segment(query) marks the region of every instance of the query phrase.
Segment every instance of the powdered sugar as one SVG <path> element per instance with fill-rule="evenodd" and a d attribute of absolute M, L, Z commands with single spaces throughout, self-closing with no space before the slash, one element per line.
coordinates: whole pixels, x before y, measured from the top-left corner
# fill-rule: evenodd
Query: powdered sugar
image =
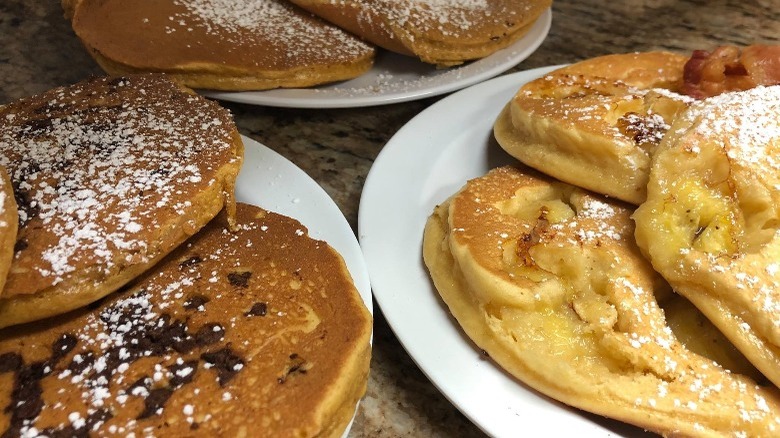
<path fill-rule="evenodd" d="M 527 2 L 523 5 L 517 4 L 512 7 L 507 7 L 488 0 L 371 0 L 356 2 L 348 2 L 344 0 L 330 0 L 329 3 L 343 7 L 348 4 L 359 9 L 359 19 L 379 25 L 390 27 L 402 28 L 406 26 L 415 27 L 420 31 L 435 30 L 446 36 L 458 36 L 463 37 L 470 36 L 470 30 L 474 29 L 478 23 L 491 22 L 501 23 L 505 21 L 509 22 L 523 18 L 521 12 L 528 11 L 533 5 Z M 413 39 L 416 32 L 411 32 L 406 36 Z M 376 22 L 372 17 L 384 17 Z"/>
<path fill-rule="evenodd" d="M 617 241 L 623 239 L 622 228 L 615 225 L 614 219 L 620 214 L 614 206 L 592 197 L 587 197 L 583 202 L 581 207 L 573 218 L 550 225 L 551 229 L 571 235 L 578 242 L 592 242 L 605 239 Z"/>
<path fill-rule="evenodd" d="M 194 26 L 203 26 L 208 34 L 219 34 L 225 39 L 234 43 L 239 47 L 243 44 L 251 42 L 252 38 L 259 37 L 267 41 L 279 41 L 284 43 L 284 57 L 320 57 L 324 55 L 347 59 L 366 54 L 372 49 L 357 38 L 336 27 L 296 9 L 287 3 L 275 0 L 175 0 L 174 4 L 185 8 L 186 12 L 169 17 L 170 21 L 167 32 L 186 32 Z"/>
<path fill-rule="evenodd" d="M 695 105 L 685 116 L 686 120 L 697 120 L 695 131 L 708 141 L 716 142 L 727 151 L 729 158 L 750 166 L 763 166 L 780 171 L 780 162 L 775 153 L 769 153 L 769 147 L 780 148 L 780 123 L 777 118 L 780 113 L 780 86 L 760 86 L 749 90 L 726 93 L 706 99 Z"/>
<path fill-rule="evenodd" d="M 42 262 L 31 268 L 41 277 L 47 277 L 52 285 L 58 284 L 78 268 L 90 264 L 106 274 L 118 265 L 145 263 L 148 259 L 148 232 L 159 227 L 164 216 L 181 214 L 192 206 L 187 193 L 206 184 L 203 172 L 213 173 L 212 169 L 233 146 L 227 130 L 222 127 L 230 118 L 226 112 L 196 96 L 180 97 L 178 102 L 170 102 L 173 85 L 160 86 L 157 80 L 137 78 L 111 82 L 106 79 L 57 90 L 5 107 L 0 128 L 0 165 L 7 166 L 24 202 L 19 204 L 20 236 L 40 251 Z M 160 98 L 160 102 L 144 97 L 145 87 L 151 87 Z M 24 234 L 28 223 L 35 223 L 35 234 Z M 201 115 L 192 121 L 192 113 L 184 110 L 181 104 Z M 89 93 L 104 93 L 98 100 Z M 117 254 L 126 254 L 126 259 L 117 258 Z"/>

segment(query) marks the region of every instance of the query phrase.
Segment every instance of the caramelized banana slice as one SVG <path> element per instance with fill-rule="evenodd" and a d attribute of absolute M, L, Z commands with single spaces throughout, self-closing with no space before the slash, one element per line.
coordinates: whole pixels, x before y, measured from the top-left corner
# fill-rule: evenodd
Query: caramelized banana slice
<path fill-rule="evenodd" d="M 659 148 L 651 169 L 647 200 L 636 212 L 636 240 L 655 267 L 678 291 L 689 299 L 741 350 L 744 355 L 776 385 L 780 384 L 780 236 L 780 159 L 780 85 L 724 94 L 695 104 L 675 122 Z"/>
<path fill-rule="evenodd" d="M 721 435 L 776 436 L 780 421 L 780 399 L 775 390 L 762 387 L 749 377 L 727 371 L 718 364 L 683 347 L 668 327 L 653 291 L 668 292 L 668 288 L 641 255 L 633 240 L 633 225 L 628 207 L 518 168 L 504 166 L 469 182 L 462 190 L 436 209 L 424 231 L 424 259 L 439 293 L 468 336 L 506 370 L 530 386 L 566 404 L 665 434 L 717 436 Z"/>
<path fill-rule="evenodd" d="M 604 56 L 591 59 L 563 68 L 523 86 L 505 107 L 494 125 L 495 138 L 504 150 L 527 165 L 569 183 L 636 204 L 644 200 L 651 155 L 672 121 L 693 99 L 676 93 L 681 85 L 686 57 L 666 52 L 648 52 Z"/>

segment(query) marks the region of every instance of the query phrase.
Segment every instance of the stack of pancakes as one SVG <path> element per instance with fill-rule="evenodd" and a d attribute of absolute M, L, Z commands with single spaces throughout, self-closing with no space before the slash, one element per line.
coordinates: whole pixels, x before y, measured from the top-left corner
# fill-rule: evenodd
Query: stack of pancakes
<path fill-rule="evenodd" d="M 234 201 L 234 186 L 243 158 L 243 145 L 229 112 L 159 74 L 96 78 L 0 106 L 0 285 L 0 378 L 6 381 L 0 394 L 0 427 L 7 436 L 143 435 L 148 436 L 234 435 L 341 436 L 366 388 L 370 352 L 371 318 L 339 254 L 325 242 L 314 240 L 297 220 Z"/>
<path fill-rule="evenodd" d="M 131 2 L 120 0 L 62 0 L 66 15 L 76 34 L 101 67 L 113 75 L 142 72 L 164 72 L 189 87 L 228 90 L 260 90 L 281 87 L 305 87 L 357 77 L 369 69 L 374 61 L 375 45 L 441 66 L 450 66 L 487 56 L 521 38 L 544 11 L 550 7 L 550 0 L 478 0 L 447 2 L 424 0 L 301 1 L 297 0 L 142 0 Z"/>
<path fill-rule="evenodd" d="M 551 0 L 463 0 L 451 1 L 421 0 L 365 0 L 353 1 L 331 0 L 290 0 L 294 3 L 312 12 L 378 46 L 394 52 L 417 57 L 423 61 L 443 67 L 461 64 L 466 61 L 482 58 L 506 47 L 525 35 L 542 13 L 551 6 Z"/>
<path fill-rule="evenodd" d="M 691 67 L 687 56 L 655 52 L 606 56 L 565 67 L 522 86 L 496 119 L 493 132 L 500 146 L 521 162 L 514 166 L 501 167 L 471 181 L 436 208 L 426 225 L 423 246 L 425 262 L 438 292 L 468 336 L 496 362 L 526 384 L 566 404 L 666 435 L 776 436 L 780 431 L 780 406 L 777 327 L 779 253 L 776 249 L 779 195 L 777 153 L 780 146 L 780 86 L 760 85 L 699 100 L 681 94 Z"/>
<path fill-rule="evenodd" d="M 130 2 L 119 0 L 62 0 L 76 34 L 103 69 L 113 75 L 137 72 L 164 72 L 189 87 L 231 90 L 266 89 L 281 87 L 303 87 L 353 78 L 367 71 L 373 63 L 374 48 L 342 30 L 281 0 L 232 1 L 228 0 L 145 0 Z"/>

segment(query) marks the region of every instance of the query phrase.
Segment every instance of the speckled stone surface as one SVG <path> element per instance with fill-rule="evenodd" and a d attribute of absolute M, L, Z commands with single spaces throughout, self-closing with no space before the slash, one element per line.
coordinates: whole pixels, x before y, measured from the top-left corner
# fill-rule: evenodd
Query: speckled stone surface
<path fill-rule="evenodd" d="M 780 43 L 780 6 L 777 0 L 716 0 L 712 1 L 644 0 L 603 1 L 589 0 L 554 0 L 552 29 L 537 52 L 509 72 L 548 65 L 568 63 L 600 54 L 661 49 L 688 52 L 694 49 L 708 49 L 721 44 Z M 321 184 L 339 206 L 351 225 L 356 230 L 361 189 L 372 162 L 392 135 L 409 120 L 438 98 L 429 98 L 419 101 L 359 109 L 313 110 L 280 109 L 236 104 L 225 104 L 234 114 L 241 132 L 276 150 L 296 164 Z M 441 395 L 416 366 L 395 337 L 377 307 L 375 326 L 374 351 L 368 391 L 350 433 L 351 437 L 461 437 L 483 436 L 482 432 Z M 0 4 L 0 104 L 60 85 L 69 84 L 101 72 L 72 32 L 57 1 L 2 0 Z"/>

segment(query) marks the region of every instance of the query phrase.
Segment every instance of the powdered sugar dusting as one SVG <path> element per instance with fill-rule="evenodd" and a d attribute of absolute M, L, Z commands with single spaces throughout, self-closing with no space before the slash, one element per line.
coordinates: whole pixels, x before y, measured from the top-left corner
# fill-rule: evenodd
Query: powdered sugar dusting
<path fill-rule="evenodd" d="M 727 151 L 729 158 L 750 166 L 763 166 L 780 171 L 780 160 L 775 153 L 770 153 L 770 147 L 776 148 L 780 147 L 780 121 L 777 116 L 780 112 L 780 86 L 760 86 L 746 91 L 726 93 L 706 99 L 695 105 L 685 116 L 687 120 L 699 119 L 695 131 L 708 141 L 717 143 Z"/>
<path fill-rule="evenodd" d="M 240 435 L 248 424 L 263 424 L 262 430 L 271 437 L 288 432 L 291 417 L 296 424 L 311 424 L 309 419 L 321 404 L 330 402 L 332 384 L 344 374 L 319 371 L 321 362 L 362 355 L 353 345 L 368 346 L 371 321 L 347 274 L 334 275 L 343 265 L 337 253 L 323 242 L 308 238 L 305 228 L 295 220 L 244 204 L 236 205 L 236 218 L 240 224 L 235 231 L 225 228 L 226 215 L 222 215 L 135 281 L 132 287 L 53 323 L 0 340 L 0 375 L 11 385 L 4 397 L 8 406 L 3 416 L 9 436 L 189 436 Z M 315 397 L 313 407 L 287 417 L 300 403 L 301 397 Z M 339 301 L 339 312 L 333 312 L 334 299 Z M 328 391 L 328 397 L 319 397 L 320 391 Z"/>
<path fill-rule="evenodd" d="M 549 225 L 551 229 L 560 232 L 569 233 L 575 238 L 577 242 L 593 242 L 604 239 L 618 241 L 623 238 L 623 232 L 622 227 L 616 225 L 615 219 L 620 213 L 614 206 L 593 197 L 586 197 L 574 217 L 570 219 Z"/>
<path fill-rule="evenodd" d="M 681 106 L 688 106 L 695 100 L 669 90 L 660 88 L 642 89 L 619 80 L 613 80 L 600 77 L 576 74 L 551 74 L 530 83 L 523 88 L 519 96 L 532 99 L 541 109 L 544 114 L 551 114 L 582 130 L 596 130 L 599 134 L 611 137 L 614 141 L 614 146 L 621 148 L 644 144 L 657 145 L 670 127 L 669 122 L 651 108 L 642 113 L 634 112 L 626 112 L 621 108 L 647 106 L 649 102 L 660 97 L 667 101 L 674 102 Z M 550 90 L 556 91 L 550 96 Z"/>
<path fill-rule="evenodd" d="M 446 216 L 440 216 L 449 227 L 451 242 L 445 246 L 453 258 L 447 263 L 468 274 L 460 278 L 483 319 L 489 321 L 489 336 L 503 348 L 513 351 L 515 363 L 528 368 L 533 375 L 546 375 L 543 384 L 554 385 L 557 378 L 583 396 L 596 387 L 619 405 L 636 407 L 638 413 L 656 412 L 667 421 L 658 428 L 682 428 L 676 432 L 689 433 L 690 419 L 701 421 L 700 429 L 751 436 L 772 431 L 780 424 L 778 397 L 743 376 L 733 374 L 709 359 L 687 350 L 676 338 L 656 300 L 654 288 L 658 283 L 649 264 L 633 243 L 631 210 L 578 190 L 558 190 L 510 166 L 492 170 L 487 176 L 471 180 L 455 197 Z M 505 280 L 497 281 L 495 272 L 506 273 L 511 286 Z M 516 298 L 525 295 L 533 298 L 533 304 Z M 548 361 L 561 369 L 543 369 Z M 508 239 L 517 244 L 501 248 Z M 476 244 L 481 240 L 491 243 L 491 247 Z M 747 285 L 754 281 L 748 276 L 742 276 Z M 525 379 L 529 374 L 517 373 L 516 378 Z M 470 270 L 475 262 L 483 269 Z"/>
<path fill-rule="evenodd" d="M 413 58 L 384 51 L 378 53 L 372 70 L 353 80 L 312 89 L 317 98 L 347 98 L 404 99 L 412 95 L 435 95 L 458 89 L 476 82 L 481 78 L 492 76 L 517 64 L 524 56 L 524 50 L 527 46 L 527 42 L 522 40 L 518 43 L 484 58 L 457 66 L 446 68 L 440 68 L 417 60 Z"/>
<path fill-rule="evenodd" d="M 93 266 L 105 274 L 121 266 L 145 262 L 159 250 L 148 246 L 148 232 L 161 226 L 159 221 L 182 214 L 192 206 L 188 193 L 211 184 L 204 176 L 211 175 L 215 166 L 235 158 L 225 153 L 233 148 L 229 129 L 230 117 L 227 112 L 199 97 L 181 92 L 171 83 L 148 77 L 134 77 L 130 79 L 101 79 L 51 91 L 43 95 L 7 105 L 0 114 L 0 165 L 7 167 L 18 192 L 20 235 L 40 256 L 21 258 L 28 250 L 17 252 L 17 260 L 33 259 L 31 271 L 54 286 L 78 269 Z M 155 94 L 154 100 L 145 96 L 147 89 Z M 25 285 L 17 281 L 19 289 L 24 290 Z"/>
<path fill-rule="evenodd" d="M 471 36 L 471 32 L 479 22 L 491 22 L 500 23 L 521 20 L 524 13 L 534 8 L 535 4 L 528 2 L 519 3 L 509 6 L 503 5 L 498 2 L 487 0 L 380 0 L 353 2 L 342 0 L 329 0 L 330 4 L 342 7 L 347 4 L 353 4 L 359 8 L 359 18 L 365 21 L 372 21 L 371 16 L 380 16 L 385 18 L 382 23 L 373 23 L 387 26 L 400 27 L 413 26 L 422 31 L 435 30 L 446 36 Z M 414 37 L 411 32 L 409 37 Z"/>
<path fill-rule="evenodd" d="M 291 58 L 303 56 L 317 58 L 327 56 L 348 59 L 367 54 L 372 50 L 370 46 L 355 37 L 336 27 L 292 7 L 289 3 L 276 0 L 175 0 L 174 4 L 185 8 L 186 12 L 171 16 L 165 32 L 187 32 L 194 26 L 203 26 L 208 34 L 216 33 L 240 47 L 251 40 L 246 35 L 255 35 L 270 41 L 283 41 L 285 46 L 284 55 Z"/>

